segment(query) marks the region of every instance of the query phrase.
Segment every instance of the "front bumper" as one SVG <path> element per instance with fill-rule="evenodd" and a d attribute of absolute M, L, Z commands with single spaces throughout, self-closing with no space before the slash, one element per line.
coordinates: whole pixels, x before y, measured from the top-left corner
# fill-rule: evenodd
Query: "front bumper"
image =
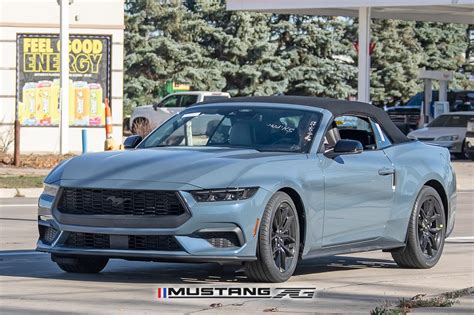
<path fill-rule="evenodd" d="M 37 250 L 65 256 L 72 255 L 90 255 L 133 260 L 222 262 L 229 261 L 248 261 L 255 260 L 257 243 L 255 232 L 270 194 L 261 187 L 254 196 L 247 200 L 219 202 L 206 202 L 198 203 L 188 192 L 179 192 L 189 211 L 189 218 L 175 227 L 153 227 L 149 225 L 124 226 L 117 227 L 112 219 L 108 226 L 104 224 L 104 220 L 100 219 L 94 224 L 93 216 L 88 216 L 88 220 L 75 222 L 70 219 L 65 222 L 58 217 L 54 201 L 50 196 L 41 195 L 39 202 L 39 221 L 40 237 L 37 243 Z M 159 238 L 161 237 L 172 238 L 180 247 L 169 250 L 165 250 L 153 248 L 130 248 L 130 239 L 147 238 Z M 107 244 L 97 248 L 95 241 L 89 241 L 86 246 L 71 246 L 70 237 L 77 236 L 82 236 L 100 235 L 107 238 Z M 234 234 L 236 240 L 229 246 L 227 241 L 209 237 L 209 235 L 225 235 Z"/>

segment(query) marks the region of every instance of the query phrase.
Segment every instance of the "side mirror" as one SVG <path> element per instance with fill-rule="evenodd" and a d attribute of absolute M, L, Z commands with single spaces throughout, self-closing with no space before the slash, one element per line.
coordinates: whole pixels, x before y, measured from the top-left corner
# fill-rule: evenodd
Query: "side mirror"
<path fill-rule="evenodd" d="M 134 135 L 127 137 L 124 142 L 124 148 L 127 149 L 132 149 L 136 147 L 142 140 L 142 137 L 138 135 Z"/>
<path fill-rule="evenodd" d="M 363 146 L 361 142 L 359 141 L 354 140 L 342 139 L 337 142 L 334 148 L 333 152 L 336 154 L 357 154 L 363 152 Z"/>
<path fill-rule="evenodd" d="M 155 111 L 157 111 L 158 106 L 159 108 L 159 103 L 154 103 L 152 106 Z"/>

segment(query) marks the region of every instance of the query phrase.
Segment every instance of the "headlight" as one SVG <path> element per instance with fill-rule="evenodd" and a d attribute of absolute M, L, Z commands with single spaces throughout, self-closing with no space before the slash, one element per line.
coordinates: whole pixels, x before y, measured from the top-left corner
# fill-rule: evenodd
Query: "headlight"
<path fill-rule="evenodd" d="M 59 186 L 48 184 L 44 184 L 44 187 L 43 194 L 48 195 L 53 197 L 57 197 L 56 196 L 59 190 Z"/>
<path fill-rule="evenodd" d="M 204 190 L 190 191 L 190 193 L 196 201 L 201 202 L 231 201 L 238 200 L 243 200 L 248 199 L 255 195 L 259 187 L 251 187 L 249 188 L 232 188 L 220 189 Z"/>
<path fill-rule="evenodd" d="M 459 136 L 457 135 L 451 135 L 449 136 L 442 136 L 437 138 L 436 140 L 439 141 L 455 141 L 459 139 Z"/>
<path fill-rule="evenodd" d="M 418 138 L 416 136 L 409 134 L 406 136 L 410 139 L 416 140 Z"/>

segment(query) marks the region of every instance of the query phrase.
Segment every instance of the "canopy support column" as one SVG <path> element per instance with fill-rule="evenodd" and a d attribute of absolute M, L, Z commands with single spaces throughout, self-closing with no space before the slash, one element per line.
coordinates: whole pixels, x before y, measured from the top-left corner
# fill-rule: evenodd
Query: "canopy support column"
<path fill-rule="evenodd" d="M 370 38 L 370 26 L 371 16 L 370 7 L 360 7 L 359 10 L 359 25 L 358 32 L 359 36 L 358 45 L 359 49 L 358 54 L 358 100 L 362 102 L 370 102 L 370 56 L 369 52 Z"/>
<path fill-rule="evenodd" d="M 61 89 L 60 96 L 60 153 L 63 155 L 69 153 L 69 50 L 68 52 L 69 44 L 69 6 L 72 0 L 58 0 L 60 5 L 60 85 Z"/>

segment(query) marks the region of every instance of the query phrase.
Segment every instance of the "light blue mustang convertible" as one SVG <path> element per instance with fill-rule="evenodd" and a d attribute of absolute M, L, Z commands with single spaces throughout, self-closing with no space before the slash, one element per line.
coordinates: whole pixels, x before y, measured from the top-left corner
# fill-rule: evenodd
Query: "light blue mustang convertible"
<path fill-rule="evenodd" d="M 410 268 L 430 268 L 438 262 L 442 253 L 445 239 L 453 231 L 456 203 L 456 182 L 448 150 L 407 139 L 392 123 L 384 111 L 368 104 L 307 97 L 254 97 L 232 99 L 190 107 L 171 118 L 145 138 L 134 135 L 125 141 L 126 151 L 106 152 L 82 155 L 61 163 L 45 178 L 45 189 L 39 200 L 39 238 L 36 249 L 51 253 L 52 259 L 66 272 L 99 273 L 111 258 L 133 260 L 235 263 L 244 264 L 248 278 L 254 281 L 284 282 L 292 275 L 299 261 L 322 256 L 373 250 L 389 251 L 398 265 Z"/>

